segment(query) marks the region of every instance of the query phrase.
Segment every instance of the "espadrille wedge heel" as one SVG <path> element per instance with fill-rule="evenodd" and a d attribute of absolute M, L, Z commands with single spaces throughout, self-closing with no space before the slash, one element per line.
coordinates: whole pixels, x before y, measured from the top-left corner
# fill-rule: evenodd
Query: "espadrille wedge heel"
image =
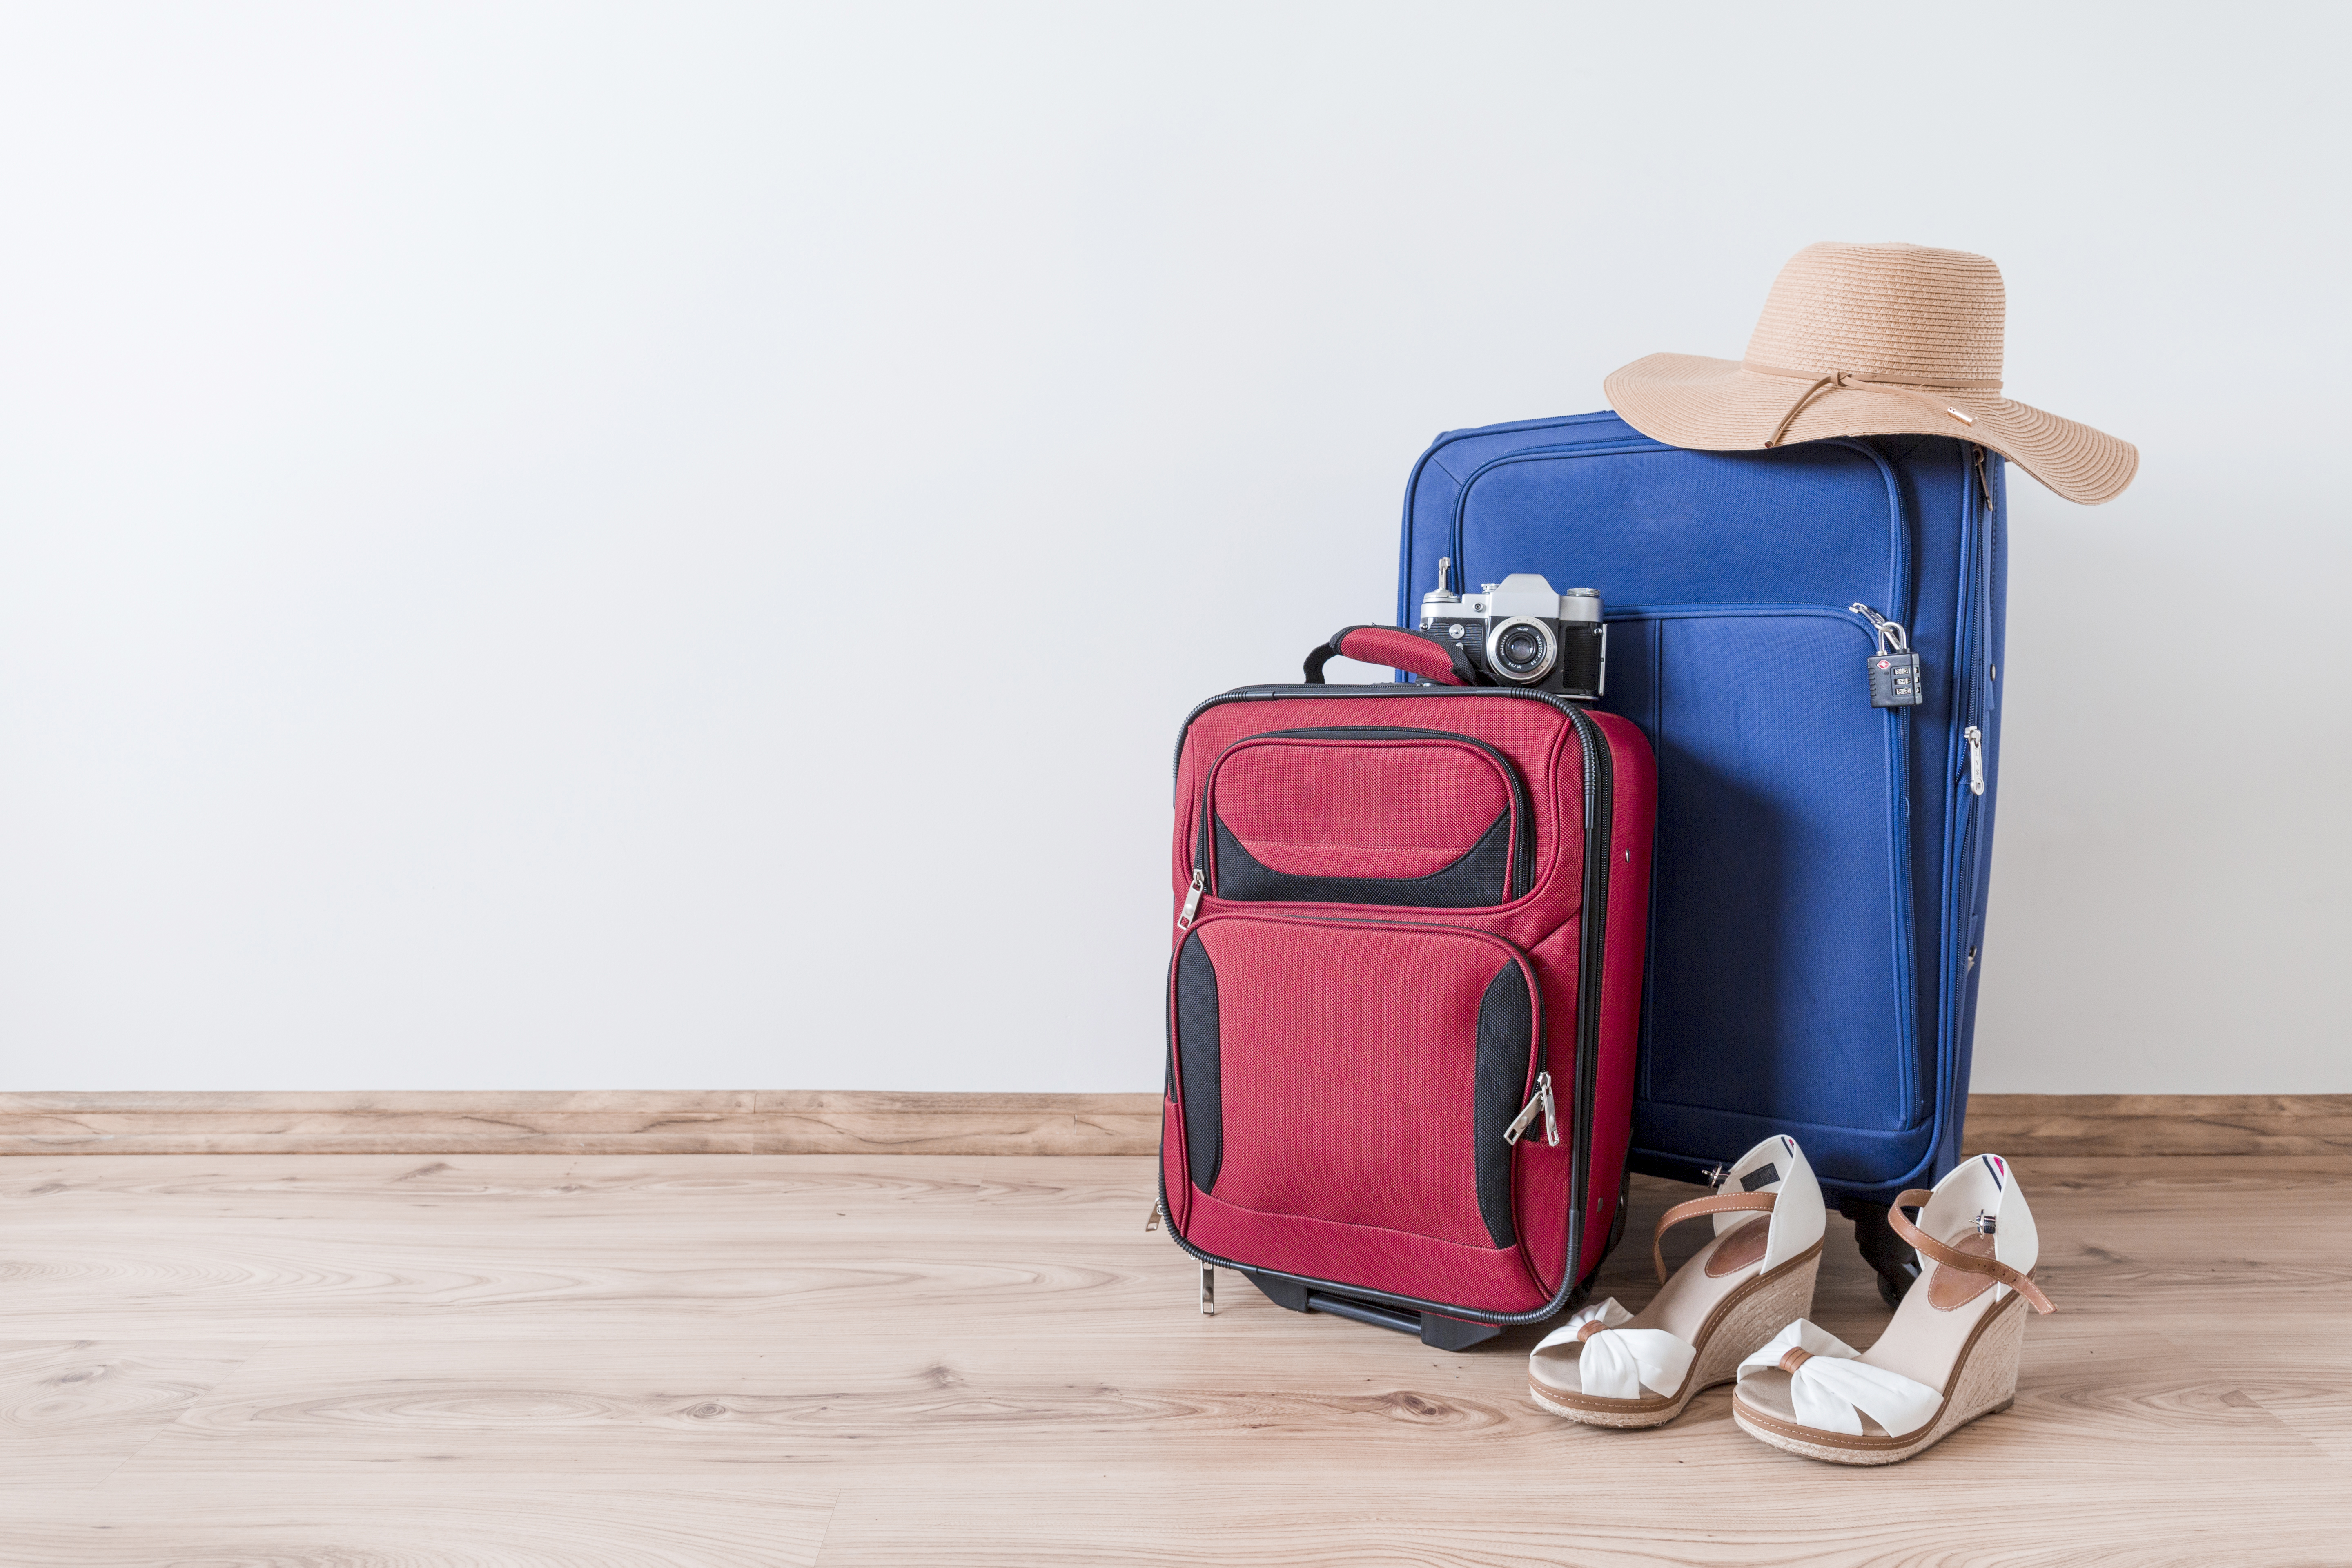
<path fill-rule="evenodd" d="M 1663 1287 L 1639 1315 L 1630 1314 L 1613 1298 L 1580 1310 L 1541 1342 L 1530 1355 L 1529 1393 L 1538 1405 L 1577 1422 L 1612 1427 L 1648 1427 L 1672 1421 L 1703 1390 L 1733 1380 L 1740 1363 L 1781 1326 L 1810 1310 L 1825 1225 L 1824 1205 L 1809 1163 L 1793 1140 L 1777 1135 L 1758 1144 L 1727 1173 L 1715 1195 L 1676 1205 L 1661 1217 L 1654 1237 L 1654 1262 Z M 1668 1279 L 1663 1260 L 1662 1237 L 1676 1223 L 1712 1215 L 1717 1236 Z"/>
<path fill-rule="evenodd" d="M 1931 1192 L 1916 1188 L 1900 1195 L 1889 1216 L 1894 1227 L 1920 1255 L 1922 1270 L 1887 1329 L 1867 1352 L 1858 1352 L 1807 1321 L 1793 1321 L 1739 1365 L 1733 1415 L 1741 1427 L 1765 1443 L 1812 1458 L 1849 1465 L 1882 1465 L 1911 1458 L 1971 1421 L 2009 1409 L 2014 1399 L 2028 1306 L 2043 1314 L 2054 1309 L 2029 1276 L 2038 1258 L 2038 1237 L 2030 1209 L 2004 1160 L 1986 1153 L 1958 1166 Z M 1902 1211 L 1922 1207 L 1916 1226 Z"/>

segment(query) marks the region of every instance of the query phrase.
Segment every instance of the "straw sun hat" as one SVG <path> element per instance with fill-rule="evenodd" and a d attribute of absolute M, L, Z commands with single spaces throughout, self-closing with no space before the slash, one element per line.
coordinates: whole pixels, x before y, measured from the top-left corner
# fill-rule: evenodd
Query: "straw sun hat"
<path fill-rule="evenodd" d="M 1822 243 L 1801 250 L 1780 270 L 1742 361 L 1663 353 L 1636 361 L 1605 378 L 1605 392 L 1614 411 L 1643 434 L 1677 447 L 1717 451 L 1751 450 L 1827 437 L 1904 434 L 1941 435 L 1974 441 L 2002 454 L 2063 498 L 2093 505 L 2111 499 L 2131 483 L 2138 463 L 2135 446 L 2000 395 L 2006 294 L 2000 270 L 1988 257 L 1898 243 Z"/>

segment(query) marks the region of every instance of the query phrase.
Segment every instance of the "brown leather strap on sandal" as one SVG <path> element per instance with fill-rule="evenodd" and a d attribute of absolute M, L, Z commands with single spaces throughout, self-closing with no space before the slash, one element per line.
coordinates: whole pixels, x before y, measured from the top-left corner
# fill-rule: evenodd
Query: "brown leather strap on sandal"
<path fill-rule="evenodd" d="M 1659 1281 L 1665 1282 L 1667 1272 L 1663 1258 L 1663 1238 L 1670 1228 L 1686 1220 L 1727 1212 L 1769 1212 L 1775 1205 L 1777 1194 L 1742 1194 L 1717 1195 L 1690 1201 L 1673 1206 L 1661 1216 L 1654 1230 L 1653 1245 L 1654 1262 Z"/>
<path fill-rule="evenodd" d="M 2048 1314 L 2055 1308 L 2027 1275 L 1993 1258 L 1969 1254 L 1931 1237 L 1902 1212 L 1906 1207 L 1925 1208 L 1934 1195 L 1930 1189 L 1910 1189 L 1900 1194 L 1887 1212 L 1891 1228 L 1920 1254 L 1940 1266 L 1975 1274 L 1988 1275 L 2023 1296 L 2038 1313 Z"/>

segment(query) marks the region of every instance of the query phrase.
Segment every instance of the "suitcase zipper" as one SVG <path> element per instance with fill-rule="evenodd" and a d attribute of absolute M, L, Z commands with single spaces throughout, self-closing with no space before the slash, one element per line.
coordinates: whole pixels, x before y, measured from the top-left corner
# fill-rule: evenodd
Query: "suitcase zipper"
<path fill-rule="evenodd" d="M 1544 1121 L 1546 1143 L 1555 1147 L 1559 1142 L 1550 1075 L 1547 1069 L 1537 1073 L 1534 1095 L 1505 1131 L 1506 1142 L 1515 1143 L 1522 1137 L 1536 1116 L 1540 1112 Z"/>
<path fill-rule="evenodd" d="M 1206 871 L 1197 865 L 1192 872 L 1188 894 L 1177 921 L 1178 931 L 1188 931 L 1193 922 L 1205 892 Z"/>
<path fill-rule="evenodd" d="M 1968 749 L 1967 795 L 1958 808 L 1958 851 L 1956 865 L 1963 885 L 1946 893 L 1947 944 L 1965 946 L 1960 972 L 1951 979 L 1948 1002 L 1939 1010 L 1938 1035 L 1958 1028 L 1965 1004 L 1966 987 L 1979 958 L 1975 931 L 1980 891 L 1985 780 L 1982 724 L 1992 702 L 1991 630 L 1992 572 L 1998 516 L 1984 446 L 1978 444 L 1971 456 L 1979 512 L 1969 542 L 1977 563 L 1966 598 L 1967 614 L 1959 630 L 1958 670 L 1964 679 L 1954 700 L 1964 704 L 1960 715 L 1970 721 L 1960 732 Z M 1938 1059 L 1936 1082 L 1947 1086 L 1948 1066 Z"/>
<path fill-rule="evenodd" d="M 1968 748 L 1968 784 L 1972 796 L 1982 797 L 1986 790 L 1982 726 L 1992 696 L 1988 689 L 1990 650 L 1991 532 L 1998 523 L 1984 447 L 1974 447 L 1973 466 L 1979 508 L 1972 545 L 1980 567 L 1962 628 L 1960 663 L 1966 682 L 1956 697 L 1964 703 L 1962 716 L 1969 721 L 1961 732 Z M 1968 809 L 1961 823 L 1958 864 L 1967 881 L 1959 910 L 1964 942 L 1974 923 L 1978 890 L 1979 810 Z"/>

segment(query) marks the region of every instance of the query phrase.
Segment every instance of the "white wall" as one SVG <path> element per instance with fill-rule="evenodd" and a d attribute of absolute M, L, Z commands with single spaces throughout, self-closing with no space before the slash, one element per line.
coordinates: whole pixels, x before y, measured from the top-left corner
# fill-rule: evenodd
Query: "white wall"
<path fill-rule="evenodd" d="M 19 6 L 0 39 L 0 1088 L 625 1087 L 1147 1089 L 1158 1080 L 1169 744 L 1192 699 L 1284 670 L 1333 626 L 1391 613 L 1398 501 L 1410 461 L 1439 428 L 1600 407 L 1602 374 L 1656 349 L 1737 355 L 1779 262 L 1814 238 L 1902 238 L 1988 252 L 2008 275 L 2011 392 L 2139 442 L 2141 479 L 2111 506 L 2077 510 L 2016 477 L 2005 771 L 1977 1087 L 2011 1091 L 2352 1089 L 2345 1058 L 2347 578 L 2344 9 L 2107 6 Z"/>

